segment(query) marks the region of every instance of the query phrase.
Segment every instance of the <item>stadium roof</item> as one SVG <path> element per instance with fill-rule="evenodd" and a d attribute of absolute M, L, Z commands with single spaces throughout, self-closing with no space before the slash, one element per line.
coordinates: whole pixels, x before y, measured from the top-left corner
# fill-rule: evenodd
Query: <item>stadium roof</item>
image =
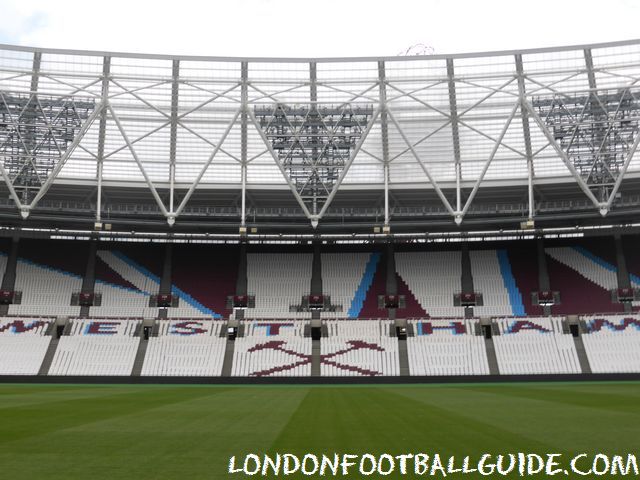
<path fill-rule="evenodd" d="M 640 113 L 640 39 L 624 42 L 516 51 L 410 57 L 286 59 L 171 56 L 44 49 L 0 45 L 0 219 L 8 225 L 92 228 L 94 223 L 111 223 L 114 229 L 238 232 L 239 226 L 270 232 L 356 232 L 389 225 L 393 231 L 413 232 L 512 227 L 530 219 L 548 226 L 632 222 L 640 210 L 640 154 L 636 154 Z"/>

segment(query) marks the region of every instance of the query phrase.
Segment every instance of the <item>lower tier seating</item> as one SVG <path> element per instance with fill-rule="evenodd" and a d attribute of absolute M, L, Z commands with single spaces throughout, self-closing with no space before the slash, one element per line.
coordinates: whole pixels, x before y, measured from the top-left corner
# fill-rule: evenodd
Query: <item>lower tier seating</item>
<path fill-rule="evenodd" d="M 582 336 L 587 356 L 593 373 L 625 373 L 640 372 L 640 315 L 616 315 L 614 316 L 596 316 L 584 317 L 587 333 Z"/>
<path fill-rule="evenodd" d="M 249 321 L 243 323 L 244 336 L 236 338 L 233 362 L 232 376 L 252 376 L 256 377 L 271 376 L 311 376 L 311 363 L 312 343 L 311 338 L 304 337 L 304 330 L 309 321 L 296 321 L 284 322 L 268 321 Z"/>
<path fill-rule="evenodd" d="M 475 335 L 475 331 L 479 328 L 479 320 L 413 320 L 409 322 L 415 336 L 407 338 L 407 345 L 410 373 L 417 376 L 436 375 L 478 375 L 489 374 L 489 369 L 485 346 L 484 337 Z"/>
<path fill-rule="evenodd" d="M 321 340 L 321 354 L 320 363 L 322 376 L 392 376 L 399 375 L 398 345 L 398 338 L 389 336 L 394 322 L 382 320 L 364 320 L 360 321 L 334 320 L 328 320 L 323 323 L 327 326 L 328 337 Z"/>
<path fill-rule="evenodd" d="M 0 375 L 37 375 L 49 345 L 52 337 L 45 335 L 52 319 L 38 318 L 31 319 L 23 318 L 3 318 L 0 322 Z"/>
<path fill-rule="evenodd" d="M 159 333 L 157 337 L 150 337 L 142 370 L 142 375 L 147 376 L 220 376 L 222 368 L 226 345 L 226 336 L 220 337 L 225 325 L 221 322 L 194 319 L 186 320 L 159 321 Z"/>
<path fill-rule="evenodd" d="M 580 373 L 581 371 L 573 337 L 569 334 L 563 334 L 560 318 L 532 318 L 520 319 L 507 318 L 497 320 L 500 334 L 493 337 L 500 374 L 541 374 L 564 373 Z"/>
<path fill-rule="evenodd" d="M 75 319 L 71 322 L 70 336 L 61 336 L 57 350 L 49 371 L 49 375 L 104 375 L 123 376 L 131 374 L 140 338 L 133 335 L 140 324 L 139 320 Z"/>
<path fill-rule="evenodd" d="M 73 318 L 65 328 L 65 334 L 59 339 L 49 371 L 49 375 L 71 375 L 122 376 L 131 374 L 140 342 L 141 319 Z M 563 332 L 563 319 L 559 317 L 511 317 L 494 320 L 493 342 L 500 374 L 555 374 L 578 373 L 582 372 L 573 336 Z M 391 320 L 323 320 L 323 330 L 327 335 L 320 339 L 320 352 L 316 353 L 321 376 L 399 376 L 399 345 Z M 477 319 L 412 319 L 408 324 L 414 335 L 407 338 L 409 373 L 414 376 L 489 375 L 486 345 Z M 159 334 L 149 339 L 141 373 L 146 376 L 220 376 L 227 348 L 226 321 L 195 319 L 158 320 Z M 245 377 L 282 376 L 311 376 L 313 356 L 309 320 L 262 320 L 242 321 L 235 343 L 231 375 Z M 640 373 L 640 314 L 584 316 L 581 320 L 586 357 L 593 373 Z M 8 317 L 0 319 L 0 375 L 37 375 L 42 365 L 54 331 L 52 318 Z"/>

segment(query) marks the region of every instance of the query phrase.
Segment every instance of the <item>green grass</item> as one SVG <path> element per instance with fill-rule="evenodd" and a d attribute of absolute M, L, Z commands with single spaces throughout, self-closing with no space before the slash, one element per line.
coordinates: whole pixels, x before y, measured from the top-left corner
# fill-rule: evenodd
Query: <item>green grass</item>
<path fill-rule="evenodd" d="M 0 478 L 8 480 L 34 479 L 173 479 L 260 478 L 226 474 L 229 456 L 251 453 L 370 453 L 439 452 L 443 455 L 520 452 L 561 453 L 570 456 L 583 452 L 636 453 L 640 457 L 640 383 L 590 383 L 560 384 L 543 383 L 535 384 L 416 386 L 164 386 L 0 385 Z M 476 475 L 451 475 L 446 478 L 489 478 Z M 395 475 L 368 478 L 401 478 Z"/>

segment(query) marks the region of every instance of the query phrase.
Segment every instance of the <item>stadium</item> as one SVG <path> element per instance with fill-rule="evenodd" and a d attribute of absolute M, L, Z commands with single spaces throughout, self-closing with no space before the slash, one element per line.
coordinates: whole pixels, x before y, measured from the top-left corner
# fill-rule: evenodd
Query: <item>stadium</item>
<path fill-rule="evenodd" d="M 255 459 L 267 453 L 371 453 L 438 452 L 444 456 L 513 453 L 589 455 L 582 469 L 601 476 L 623 468 L 615 456 L 637 451 L 640 362 L 640 151 L 640 40 L 611 43 L 473 54 L 347 58 L 239 58 L 179 56 L 0 46 L 0 410 L 7 414 L 0 424 L 0 464 L 11 478 L 222 478 L 232 474 L 229 457 L 246 458 L 236 477 L 270 471 Z M 400 479 L 400 466 L 385 474 L 382 458 L 371 472 Z M 299 467 L 294 476 L 314 475 Z"/>

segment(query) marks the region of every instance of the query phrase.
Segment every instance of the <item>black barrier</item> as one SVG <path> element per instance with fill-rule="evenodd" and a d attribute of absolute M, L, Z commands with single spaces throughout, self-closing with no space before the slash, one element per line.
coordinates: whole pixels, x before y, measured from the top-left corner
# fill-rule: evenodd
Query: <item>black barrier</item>
<path fill-rule="evenodd" d="M 530 375 L 477 375 L 449 376 L 384 376 L 362 377 L 186 377 L 142 376 L 138 377 L 126 376 L 36 376 L 4 375 L 0 376 L 0 383 L 45 384 L 154 384 L 162 385 L 171 384 L 260 385 L 293 385 L 297 384 L 306 385 L 328 385 L 335 384 L 340 385 L 351 384 L 355 385 L 378 384 L 443 384 L 466 383 L 515 383 L 538 382 L 583 382 L 596 381 L 601 382 L 640 381 L 640 373 L 621 373 L 617 374 L 552 374 Z"/>

